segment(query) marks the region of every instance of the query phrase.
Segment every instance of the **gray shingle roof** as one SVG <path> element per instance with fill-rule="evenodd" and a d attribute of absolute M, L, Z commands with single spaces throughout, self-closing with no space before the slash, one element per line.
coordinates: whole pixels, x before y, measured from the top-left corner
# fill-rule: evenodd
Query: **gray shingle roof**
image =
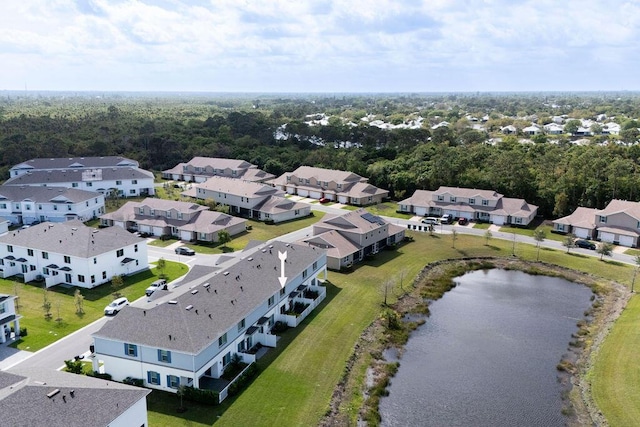
<path fill-rule="evenodd" d="M 44 251 L 85 258 L 94 256 L 137 243 L 140 244 L 145 243 L 145 239 L 140 238 L 119 227 L 112 227 L 101 229 L 96 229 L 85 226 L 81 221 L 74 220 L 60 223 L 54 223 L 46 222 L 24 229 L 12 231 L 0 237 L 0 243 L 30 248 Z"/>
<path fill-rule="evenodd" d="M 230 194 L 252 198 L 271 195 L 284 195 L 284 192 L 273 187 L 265 184 L 224 177 L 214 176 L 195 186 L 201 188 L 211 191 Z"/>
<path fill-rule="evenodd" d="M 278 196 L 270 196 L 252 208 L 253 210 L 257 210 L 264 213 L 275 214 L 286 212 L 289 212 L 295 210 L 310 209 L 310 205 L 298 202 L 293 200 Z"/>
<path fill-rule="evenodd" d="M 295 277 L 325 253 L 320 249 L 277 241 L 269 244 L 265 243 L 249 250 L 245 249 L 235 261 L 224 269 L 206 274 L 189 283 L 183 281 L 180 287 L 184 287 L 185 291 L 180 296 L 171 295 L 177 303 L 173 304 L 166 302 L 150 308 L 144 309 L 129 306 L 122 309 L 118 316 L 105 324 L 94 336 L 119 341 L 139 344 L 156 348 L 180 351 L 192 354 L 197 354 L 219 338 L 222 334 L 235 327 L 239 321 L 247 316 L 281 289 L 278 278 L 280 274 L 280 263 L 278 252 L 287 252 L 287 256 L 285 272 L 287 277 Z M 209 283 L 209 291 L 201 285 Z M 191 293 L 197 289 L 196 295 Z"/>
<path fill-rule="evenodd" d="M 0 371 L 0 410 L 2 414 L 0 423 L 5 426 L 37 426 L 58 427 L 81 426 L 106 426 L 150 393 L 149 390 L 95 378 L 40 368 L 23 369 L 15 368 L 9 373 Z M 49 399 L 48 394 L 56 389 L 60 391 Z"/>
<path fill-rule="evenodd" d="M 83 182 L 82 175 L 85 171 L 81 169 L 66 169 L 62 170 L 54 170 L 50 171 L 38 170 L 28 172 L 5 181 L 4 185 L 17 185 L 50 184 L 72 182 Z M 129 167 L 120 167 L 116 168 L 103 168 L 98 170 L 102 171 L 101 179 L 96 179 L 92 181 L 94 182 L 117 180 L 146 179 L 150 178 L 153 179 L 153 173 L 141 169 Z M 97 189 L 100 184 L 96 184 Z"/>
<path fill-rule="evenodd" d="M 327 231 L 315 236 L 301 240 L 301 242 L 316 247 L 327 250 L 327 256 L 340 259 L 357 252 L 361 249 L 336 231 Z"/>
<path fill-rule="evenodd" d="M 597 209 L 594 208 L 578 207 L 573 213 L 567 216 L 554 220 L 553 222 L 558 224 L 569 225 L 576 227 L 590 229 L 596 229 L 595 220 Z"/>
<path fill-rule="evenodd" d="M 640 202 L 635 202 L 617 199 L 612 199 L 608 204 L 603 210 L 597 212 L 596 215 L 600 215 L 605 216 L 623 212 L 636 219 L 640 220 Z"/>
<path fill-rule="evenodd" d="M 93 168 L 114 167 L 129 166 L 138 167 L 139 163 L 134 160 L 118 156 L 105 156 L 103 157 L 82 157 L 60 158 L 36 158 L 23 162 L 12 167 L 12 169 L 30 169 L 37 170 L 74 168 Z"/>
<path fill-rule="evenodd" d="M 29 200 L 38 203 L 47 203 L 55 201 L 60 202 L 64 202 L 79 203 L 100 196 L 100 193 L 72 188 L 60 187 L 18 186 L 4 185 L 0 187 L 0 200 L 19 201 Z"/>

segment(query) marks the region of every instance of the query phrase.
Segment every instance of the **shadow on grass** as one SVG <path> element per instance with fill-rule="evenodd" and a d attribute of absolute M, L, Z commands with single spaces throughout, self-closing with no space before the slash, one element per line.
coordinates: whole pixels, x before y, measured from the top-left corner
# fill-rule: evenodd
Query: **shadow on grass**
<path fill-rule="evenodd" d="M 496 251 L 500 251 L 502 249 L 498 247 L 493 245 L 486 245 L 484 246 L 492 250 Z"/>
<path fill-rule="evenodd" d="M 626 264 L 617 261 L 601 259 L 602 262 L 613 266 L 622 266 Z"/>
<path fill-rule="evenodd" d="M 588 256 L 577 253 L 569 252 L 568 251 L 567 255 L 580 258 L 589 258 Z"/>
<path fill-rule="evenodd" d="M 186 412 L 179 413 L 177 409 L 180 405 L 180 398 L 175 394 L 157 390 L 153 390 L 147 399 L 148 411 L 176 417 L 182 420 L 208 425 L 212 425 L 235 401 L 260 375 L 259 374 L 245 384 L 247 385 L 236 395 L 229 397 L 219 405 L 211 406 L 185 400 L 182 405 L 187 408 Z M 269 349 L 267 353 L 256 362 L 260 373 L 269 366 L 295 339 L 338 294 L 342 289 L 325 280 L 326 294 L 325 300 L 309 314 L 302 323 L 295 328 L 289 328 L 281 333 L 277 334 L 280 338 L 277 342 L 277 347 Z"/>

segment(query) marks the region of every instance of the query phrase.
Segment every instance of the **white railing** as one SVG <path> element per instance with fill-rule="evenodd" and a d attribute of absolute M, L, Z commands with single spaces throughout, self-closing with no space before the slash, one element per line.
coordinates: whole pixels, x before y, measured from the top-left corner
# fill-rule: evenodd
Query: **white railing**
<path fill-rule="evenodd" d="M 250 363 L 249 365 L 244 368 L 225 388 L 220 391 L 218 396 L 219 402 L 220 404 L 227 396 L 228 398 L 228 391 L 229 387 L 237 381 L 251 365 Z"/>

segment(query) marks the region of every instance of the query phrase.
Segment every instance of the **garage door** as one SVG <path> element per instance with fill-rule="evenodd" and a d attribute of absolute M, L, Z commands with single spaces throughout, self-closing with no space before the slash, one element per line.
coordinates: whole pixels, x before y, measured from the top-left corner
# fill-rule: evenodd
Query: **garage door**
<path fill-rule="evenodd" d="M 321 192 L 311 191 L 310 193 L 310 197 L 316 199 L 320 199 L 322 197 L 322 193 Z"/>
<path fill-rule="evenodd" d="M 300 189 L 298 191 L 298 195 L 303 197 L 307 197 L 309 195 L 309 191 L 308 190 L 304 190 Z"/>
<path fill-rule="evenodd" d="M 601 232 L 599 237 L 601 241 L 611 243 L 614 241 L 614 234 L 612 233 Z"/>
<path fill-rule="evenodd" d="M 348 204 L 348 202 L 349 198 L 345 196 L 339 196 L 338 198 L 338 202 L 342 204 Z"/>
<path fill-rule="evenodd" d="M 503 225 L 505 220 L 505 217 L 503 216 L 496 215 L 491 217 L 493 224 L 498 225 Z"/>
<path fill-rule="evenodd" d="M 634 238 L 631 236 L 624 236 L 622 235 L 621 234 L 619 243 L 621 246 L 632 247 L 634 246 Z"/>
<path fill-rule="evenodd" d="M 587 239 L 589 238 L 589 234 L 587 229 L 581 228 L 574 228 L 575 236 L 579 238 Z"/>
<path fill-rule="evenodd" d="M 427 208 L 423 207 L 416 207 L 415 210 L 415 214 L 419 216 L 426 216 L 427 214 Z"/>

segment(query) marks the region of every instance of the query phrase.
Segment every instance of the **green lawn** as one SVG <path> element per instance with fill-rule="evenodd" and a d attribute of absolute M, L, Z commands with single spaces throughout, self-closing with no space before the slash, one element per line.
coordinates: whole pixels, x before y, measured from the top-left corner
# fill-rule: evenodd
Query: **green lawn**
<path fill-rule="evenodd" d="M 627 255 L 634 256 L 634 257 L 640 255 L 640 250 L 630 248 L 632 249 L 628 249 L 623 253 Z"/>
<path fill-rule="evenodd" d="M 441 259 L 471 256 L 511 256 L 512 242 L 493 239 L 485 246 L 483 238 L 459 234 L 454 249 L 452 237 L 414 233 L 415 241 L 401 246 L 396 251 L 383 251 L 350 273 L 329 272 L 328 298 L 300 327 L 286 335 L 280 340 L 278 348 L 269 352 L 267 357 L 259 362 L 266 367 L 248 389 L 224 406 L 207 412 L 201 417 L 190 417 L 188 425 L 210 425 L 214 421 L 223 426 L 252 425 L 316 425 L 326 411 L 335 386 L 341 377 L 346 363 L 362 330 L 380 314 L 382 297 L 381 284 L 388 279 L 394 279 L 395 291 L 391 299 L 400 294 L 400 277 L 405 288 L 425 264 Z M 540 260 L 603 276 L 630 285 L 633 267 L 618 263 L 566 252 L 541 249 Z M 150 407 L 149 420 L 153 426 L 175 425 L 176 417 L 164 406 L 157 411 Z M 515 254 L 524 259 L 535 259 L 537 251 L 533 245 L 517 244 Z M 349 413 L 354 424 L 361 398 L 359 394 L 344 405 L 345 412 Z M 198 413 L 199 407 L 195 404 L 193 413 Z"/>
<path fill-rule="evenodd" d="M 480 222 L 473 224 L 473 228 L 480 229 L 485 229 L 483 230 L 489 229 L 492 224 L 488 223 Z"/>
<path fill-rule="evenodd" d="M 563 241 L 566 235 L 555 233 L 552 232 L 553 228 L 551 225 L 540 225 L 534 229 L 532 228 L 525 228 L 506 226 L 502 226 L 500 229 L 501 232 L 510 233 L 532 237 L 535 230 L 540 229 L 544 230 L 546 235 L 545 239 L 550 240 L 559 241 Z"/>
<path fill-rule="evenodd" d="M 640 299 L 639 295 L 634 295 L 610 332 L 599 352 L 595 364 L 589 374 L 592 386 L 593 397 L 600 410 L 605 416 L 610 426 L 630 426 L 637 425 L 640 418 L 640 370 L 638 368 L 638 348 L 640 348 Z"/>
<path fill-rule="evenodd" d="M 373 214 L 378 215 L 397 218 L 406 219 L 411 219 L 414 215 L 412 214 L 397 212 L 398 206 L 397 202 L 387 201 L 379 204 L 368 206 L 365 209 Z"/>
<path fill-rule="evenodd" d="M 30 283 L 26 284 L 10 280 L 0 279 L 0 293 L 4 293 L 18 295 L 18 313 L 24 317 L 20 321 L 20 326 L 27 328 L 28 334 L 11 345 L 23 350 L 36 351 L 81 328 L 103 316 L 104 307 L 113 300 L 112 294 L 114 290 L 109 283 L 101 285 L 94 289 L 87 289 L 57 286 L 49 289 L 46 294 L 51 305 L 51 317 L 48 321 L 44 315 L 43 305 L 45 292 L 42 287 L 42 283 Z M 124 277 L 124 285 L 119 291 L 131 301 L 144 295 L 144 291 L 152 281 L 157 279 L 157 267 L 128 277 Z M 187 273 L 187 268 L 185 264 L 167 261 L 165 272 L 171 281 Z M 83 307 L 85 314 L 76 314 L 74 295 L 75 289 L 79 289 L 84 297 Z"/>

